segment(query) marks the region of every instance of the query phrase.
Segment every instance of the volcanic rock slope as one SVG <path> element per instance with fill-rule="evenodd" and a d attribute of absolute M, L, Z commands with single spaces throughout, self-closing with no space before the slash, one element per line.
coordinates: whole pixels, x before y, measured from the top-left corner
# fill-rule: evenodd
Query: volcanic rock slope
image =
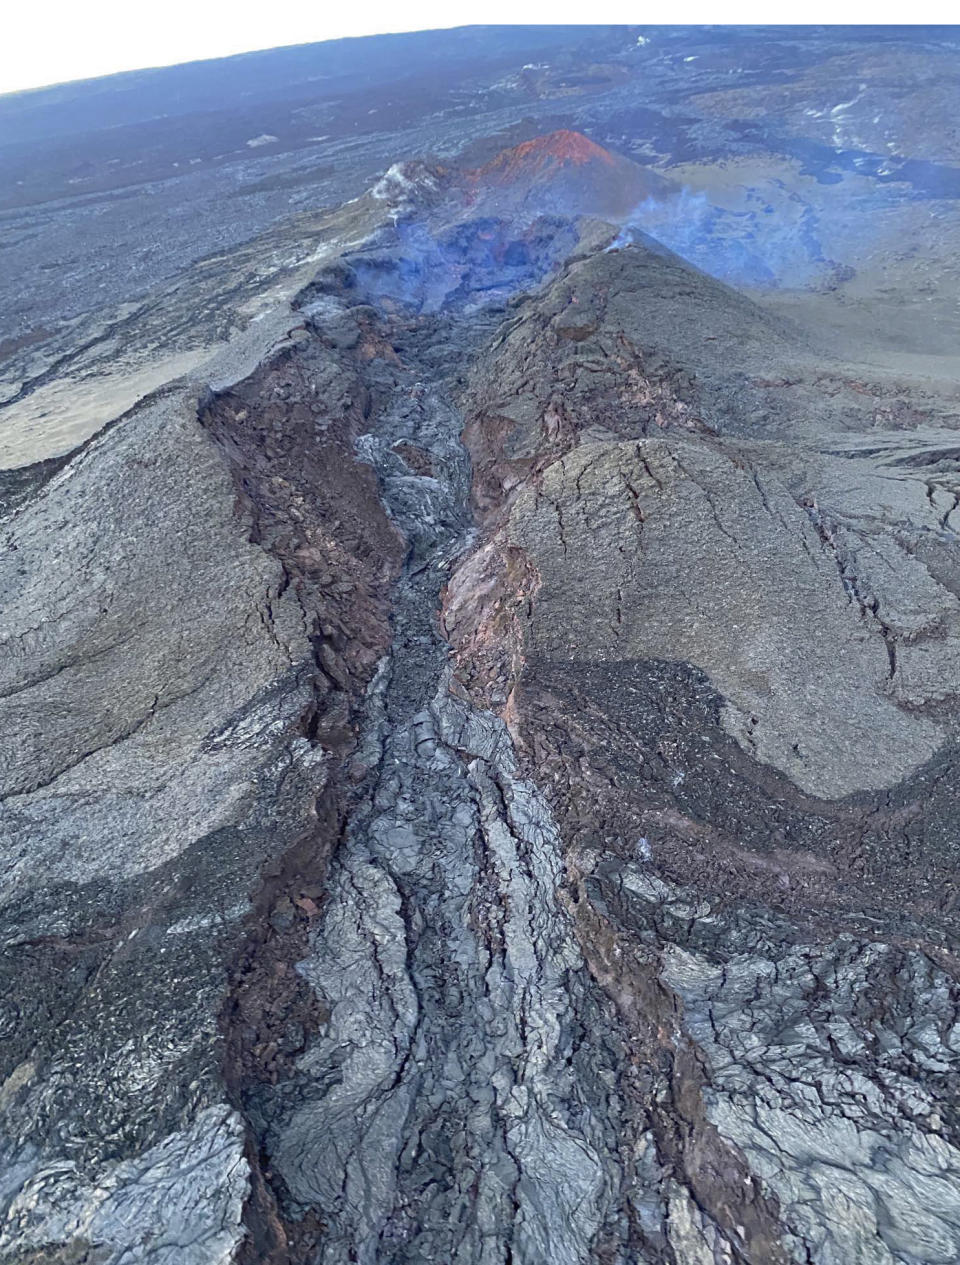
<path fill-rule="evenodd" d="M 831 356 L 804 331 L 640 234 L 589 216 L 546 214 L 552 187 L 591 212 L 601 169 L 633 186 L 640 174 L 568 130 L 454 173 L 423 164 L 397 168 L 360 201 L 263 239 L 158 291 L 144 312 L 165 331 L 197 302 L 205 358 L 73 450 L 4 471 L 0 838 L 4 860 L 0 1104 L 0 1260 L 11 1265 L 337 1265 L 354 1262 L 946 1265 L 960 1258 L 957 694 L 960 690 L 959 389 L 949 378 L 917 378 Z"/>

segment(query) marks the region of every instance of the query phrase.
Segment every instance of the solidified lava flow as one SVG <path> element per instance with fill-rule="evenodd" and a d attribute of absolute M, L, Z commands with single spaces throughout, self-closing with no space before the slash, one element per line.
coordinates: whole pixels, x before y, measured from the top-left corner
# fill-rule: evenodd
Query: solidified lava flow
<path fill-rule="evenodd" d="M 126 130 L 107 127 L 120 85 L 63 90 L 79 123 L 65 199 L 57 101 L 15 103 L 48 166 L 13 183 L 10 258 L 28 258 L 35 219 L 77 244 L 57 267 L 102 306 L 53 309 L 42 271 L 0 353 L 8 449 L 0 475 L 0 842 L 7 879 L 0 897 L 0 1265 L 946 1265 L 960 1258 L 960 991 L 956 840 L 960 821 L 960 488 L 949 184 L 951 59 L 941 36 L 556 29 L 511 31 L 409 36 L 407 74 L 387 36 L 381 65 L 295 49 L 210 66 L 157 72 L 121 92 Z M 167 208 L 170 262 L 103 249 L 101 234 L 151 223 L 134 180 Z M 230 185 L 208 236 L 200 200 Z M 181 96 L 195 154 L 167 120 Z M 850 233 L 851 207 L 867 207 L 874 236 Z M 164 181 L 194 192 L 173 215 Z M 141 158 L 102 158 L 133 135 Z M 220 108 L 228 90 L 247 102 L 242 118 Z M 897 91 L 897 131 L 876 101 Z"/>

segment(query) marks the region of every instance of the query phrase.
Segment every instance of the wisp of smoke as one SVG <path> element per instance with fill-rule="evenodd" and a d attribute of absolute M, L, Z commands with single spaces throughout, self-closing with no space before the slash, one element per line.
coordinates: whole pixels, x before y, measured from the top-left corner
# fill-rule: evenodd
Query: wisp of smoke
<path fill-rule="evenodd" d="M 448 227 L 435 235 L 425 223 L 412 220 L 396 222 L 392 239 L 380 250 L 368 250 L 349 257 L 356 286 L 371 300 L 384 301 L 422 312 L 435 312 L 448 303 L 459 302 L 474 306 L 501 300 L 535 283 L 572 249 L 577 237 L 574 227 L 562 219 L 546 217 L 518 224 L 490 217 L 482 217 Z"/>
<path fill-rule="evenodd" d="M 611 248 L 630 243 L 636 230 L 648 235 L 703 271 L 730 284 L 762 288 L 803 286 L 837 269 L 823 256 L 813 209 L 804 205 L 787 221 L 768 205 L 761 205 L 759 210 L 734 211 L 712 204 L 704 194 L 685 189 L 667 198 L 648 198 L 634 209 Z"/>

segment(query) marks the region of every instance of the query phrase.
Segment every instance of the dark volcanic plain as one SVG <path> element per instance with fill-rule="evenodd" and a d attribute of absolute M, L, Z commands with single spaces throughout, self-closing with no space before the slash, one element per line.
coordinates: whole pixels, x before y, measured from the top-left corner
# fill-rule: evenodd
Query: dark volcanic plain
<path fill-rule="evenodd" d="M 0 1263 L 22 1265 L 950 1265 L 960 1259 L 960 360 L 960 73 L 955 29 L 476 28 L 289 49 L 0 97 L 0 1035 Z"/>

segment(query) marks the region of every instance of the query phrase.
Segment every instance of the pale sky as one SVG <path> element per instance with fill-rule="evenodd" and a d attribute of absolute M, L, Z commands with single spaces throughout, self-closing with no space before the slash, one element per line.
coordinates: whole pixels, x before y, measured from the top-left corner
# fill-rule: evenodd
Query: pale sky
<path fill-rule="evenodd" d="M 0 30 L 0 93 L 119 71 L 221 56 L 258 49 L 358 35 L 484 23 L 579 23 L 586 19 L 599 23 L 762 23 L 775 17 L 778 22 L 885 22 L 898 17 L 891 0 L 781 0 L 773 10 L 768 0 L 601 0 L 483 0 L 482 4 L 464 0 L 356 0 L 330 4 L 320 0 L 167 0 L 147 5 L 128 0 L 10 0 Z M 911 21 L 944 21 L 947 17 L 945 0 L 923 0 L 911 6 Z"/>

